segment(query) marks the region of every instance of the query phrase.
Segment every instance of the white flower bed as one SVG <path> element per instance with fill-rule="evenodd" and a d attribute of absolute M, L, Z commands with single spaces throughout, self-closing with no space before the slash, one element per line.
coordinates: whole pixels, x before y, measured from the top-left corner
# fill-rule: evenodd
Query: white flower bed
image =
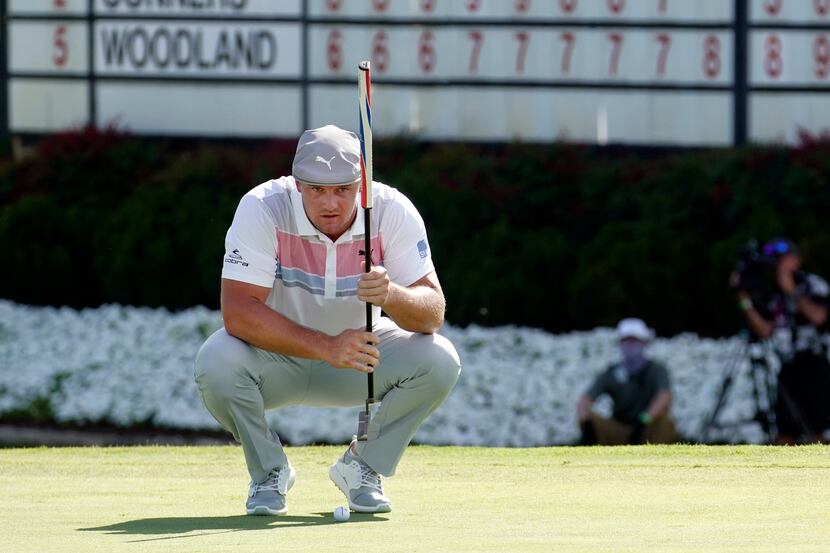
<path fill-rule="evenodd" d="M 121 426 L 144 423 L 173 428 L 214 429 L 219 427 L 200 402 L 192 376 L 194 356 L 204 339 L 221 325 L 220 313 L 199 307 L 173 314 L 165 310 L 108 305 L 97 309 L 35 308 L 0 300 L 0 414 L 23 409 L 39 398 L 47 398 L 58 422 L 106 422 Z M 450 398 L 424 423 L 414 439 L 422 443 L 501 446 L 532 446 L 573 442 L 578 436 L 574 412 L 575 401 L 595 376 L 617 357 L 612 329 L 554 335 L 537 329 L 514 327 L 485 328 L 474 326 L 463 329 L 446 325 L 441 332 L 455 344 L 463 363 L 462 375 Z M 738 339 L 712 340 L 685 334 L 668 339 L 657 339 L 650 349 L 652 356 L 669 367 L 675 399 L 671 410 L 681 433 L 690 439 L 700 439 L 704 417 L 712 408 L 727 362 L 742 342 Z M 320 442 L 343 443 L 355 432 L 358 409 L 329 409 L 293 407 L 269 413 L 269 421 L 285 441 L 295 444 Z M 754 408 L 746 362 L 742 362 L 740 372 L 721 419 L 734 420 L 750 417 Z M 715 437 L 731 441 L 759 442 L 765 439 L 757 425 L 746 425 Z M 609 404 L 601 402 L 599 408 L 607 412 Z"/>

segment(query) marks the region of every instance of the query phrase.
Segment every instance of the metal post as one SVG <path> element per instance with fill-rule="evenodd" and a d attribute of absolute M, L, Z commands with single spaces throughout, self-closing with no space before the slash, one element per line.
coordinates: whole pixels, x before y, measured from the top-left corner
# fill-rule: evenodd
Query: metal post
<path fill-rule="evenodd" d="M 96 76 L 95 69 L 95 17 L 94 13 L 95 7 L 95 0 L 88 0 L 87 26 L 88 30 L 88 71 L 87 75 L 88 91 L 88 124 L 95 129 L 98 125 L 97 108 Z"/>
<path fill-rule="evenodd" d="M 0 138 L 6 138 L 10 135 L 8 112 L 9 114 L 9 100 L 8 93 L 10 85 L 8 71 L 8 35 L 10 26 L 7 16 L 7 0 L 0 0 L 0 33 Z"/>
<path fill-rule="evenodd" d="M 749 99 L 748 74 L 748 68 L 750 61 L 750 52 L 748 47 L 749 35 L 748 12 L 748 0 L 734 0 L 735 13 L 733 30 L 734 38 L 734 76 L 733 99 L 733 142 L 736 147 L 746 144 L 748 135 L 748 103 Z"/>
<path fill-rule="evenodd" d="M 309 119 L 309 99 L 310 95 L 309 86 L 309 43 L 308 0 L 302 0 L 301 7 L 301 61 L 302 65 L 301 70 L 301 131 L 310 128 Z"/>

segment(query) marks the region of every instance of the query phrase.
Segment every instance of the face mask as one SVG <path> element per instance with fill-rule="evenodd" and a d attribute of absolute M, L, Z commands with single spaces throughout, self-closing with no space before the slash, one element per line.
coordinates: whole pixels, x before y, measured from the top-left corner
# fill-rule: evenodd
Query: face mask
<path fill-rule="evenodd" d="M 629 342 L 620 343 L 620 349 L 623 359 L 623 363 L 630 373 L 638 372 L 646 363 L 645 352 L 645 344 L 633 341 Z"/>

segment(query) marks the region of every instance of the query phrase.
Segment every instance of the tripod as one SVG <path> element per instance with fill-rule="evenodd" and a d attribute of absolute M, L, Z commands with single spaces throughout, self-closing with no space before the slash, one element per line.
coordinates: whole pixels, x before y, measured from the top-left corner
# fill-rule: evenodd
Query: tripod
<path fill-rule="evenodd" d="M 769 444 L 775 440 L 777 433 L 777 424 L 774 406 L 777 392 L 776 377 L 768 363 L 767 356 L 769 349 L 768 343 L 756 341 L 748 331 L 741 331 L 741 342 L 726 363 L 726 369 L 714 407 L 704 424 L 702 432 L 702 441 L 709 443 L 712 429 L 732 428 L 757 423 L 767 436 Z M 745 359 L 749 361 L 749 376 L 752 382 L 754 409 L 754 413 L 750 418 L 726 423 L 718 420 L 725 405 L 731 388 L 739 374 Z"/>

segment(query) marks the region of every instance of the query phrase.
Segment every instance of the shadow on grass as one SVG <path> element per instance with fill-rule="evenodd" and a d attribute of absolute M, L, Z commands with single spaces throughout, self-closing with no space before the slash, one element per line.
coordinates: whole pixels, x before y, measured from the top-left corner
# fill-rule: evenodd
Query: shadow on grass
<path fill-rule="evenodd" d="M 126 521 L 104 526 L 85 528 L 79 528 L 78 531 L 100 532 L 112 535 L 166 535 L 161 537 L 138 540 L 132 540 L 139 542 L 191 537 L 209 534 L 254 530 L 289 528 L 338 524 L 330 512 L 321 512 L 308 516 L 250 516 L 149 518 Z M 389 519 L 372 514 L 352 513 L 348 523 L 381 522 Z"/>

